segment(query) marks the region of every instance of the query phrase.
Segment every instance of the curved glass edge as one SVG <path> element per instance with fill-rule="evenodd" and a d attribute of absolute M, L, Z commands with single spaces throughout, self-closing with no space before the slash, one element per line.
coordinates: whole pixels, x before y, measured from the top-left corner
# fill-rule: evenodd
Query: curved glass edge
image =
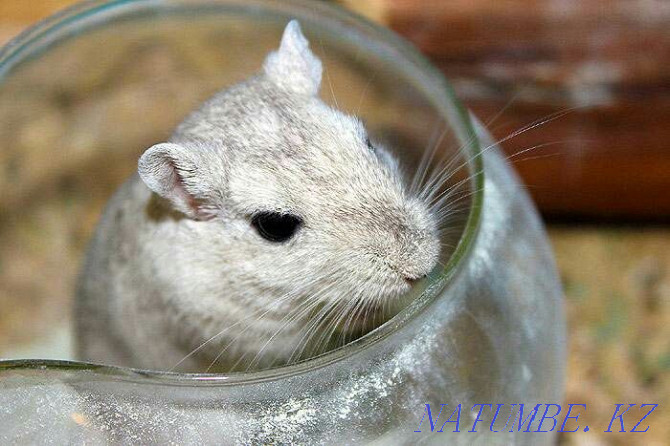
<path fill-rule="evenodd" d="M 479 140 L 468 112 L 458 99 L 452 87 L 437 68 L 409 42 L 385 27 L 378 25 L 355 13 L 324 2 L 311 2 L 307 0 L 285 0 L 282 4 L 273 3 L 272 7 L 279 11 L 296 7 L 316 15 L 321 13 L 338 21 L 341 28 L 349 25 L 378 38 L 388 45 L 386 50 L 394 50 L 428 75 L 440 92 L 446 94 L 446 103 L 434 103 L 447 119 L 461 144 L 459 151 L 466 157 L 463 165 L 467 165 L 473 190 L 471 205 L 462 235 L 454 251 L 441 271 L 431 273 L 419 296 L 390 320 L 371 332 L 343 346 L 313 358 L 293 364 L 254 372 L 236 372 L 225 374 L 178 373 L 165 371 L 147 370 L 75 361 L 27 359 L 23 360 L 0 360 L 0 373 L 12 370 L 86 370 L 123 379 L 147 381 L 147 377 L 165 384 L 208 383 L 222 385 L 263 382 L 294 376 L 325 367 L 362 351 L 378 343 L 412 320 L 418 317 L 443 294 L 449 283 L 462 271 L 475 243 L 479 230 L 483 206 L 485 174 L 484 163 Z M 13 39 L 0 50 L 0 81 L 25 50 L 51 32 L 97 13 L 123 6 L 144 6 L 155 2 L 151 0 L 88 0 L 65 9 L 37 23 Z M 252 3 L 261 4 L 265 1 L 252 0 L 248 2 L 250 9 Z M 165 6 L 166 2 L 159 2 L 158 6 Z"/>
<path fill-rule="evenodd" d="M 108 9 L 135 2 L 137 0 L 117 0 L 109 2 L 98 0 L 85 0 L 55 13 L 25 30 L 5 44 L 0 50 L 0 80 L 2 80 L 12 67 L 14 62 L 19 60 L 25 50 L 29 48 L 32 44 L 49 35 L 52 31 L 57 30 L 68 24 Z"/>

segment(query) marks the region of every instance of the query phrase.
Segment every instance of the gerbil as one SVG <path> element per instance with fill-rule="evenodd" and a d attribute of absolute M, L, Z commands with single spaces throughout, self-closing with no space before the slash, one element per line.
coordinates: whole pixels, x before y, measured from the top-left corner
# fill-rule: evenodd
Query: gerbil
<path fill-rule="evenodd" d="M 213 96 L 179 125 L 169 141 L 152 146 L 140 157 L 137 173 L 122 186 L 109 203 L 87 253 L 78 288 L 76 308 L 78 355 L 83 360 L 148 369 L 177 369 L 197 372 L 260 368 L 284 364 L 322 352 L 333 345 L 333 338 L 345 339 L 368 328 L 360 325 L 411 289 L 413 283 L 434 269 L 440 253 L 437 222 L 426 200 L 409 193 L 394 157 L 384 148 L 371 142 L 360 120 L 328 106 L 318 98 L 323 64 L 310 50 L 297 22 L 292 20 L 285 29 L 279 49 L 267 55 L 260 73 Z"/>

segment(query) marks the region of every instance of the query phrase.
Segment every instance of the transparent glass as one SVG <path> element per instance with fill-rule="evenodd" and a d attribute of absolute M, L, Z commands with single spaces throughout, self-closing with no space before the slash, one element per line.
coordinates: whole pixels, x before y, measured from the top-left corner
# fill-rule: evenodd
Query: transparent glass
<path fill-rule="evenodd" d="M 510 431 L 489 432 L 490 411 L 484 411 L 476 433 L 471 433 L 473 404 L 561 403 L 563 393 L 565 341 L 561 291 L 551 252 L 535 209 L 496 146 L 456 100 L 447 82 L 421 55 L 394 34 L 327 4 L 307 1 L 213 0 L 84 2 L 35 26 L 6 46 L 0 54 L 0 189 L 0 275 L 0 380 L 0 442 L 5 443 L 96 443 L 368 444 L 552 444 L 554 434 Z M 416 167 L 424 150 L 436 144 L 443 159 L 455 158 L 453 184 L 463 183 L 463 218 L 454 221 L 453 251 L 442 269 L 429 277 L 417 298 L 386 324 L 341 348 L 297 364 L 259 372 L 206 375 L 144 371 L 72 361 L 69 306 L 81 252 L 108 196 L 135 168 L 138 155 L 151 144 L 165 139 L 184 115 L 212 93 L 255 72 L 290 18 L 298 18 L 327 69 L 322 97 L 348 112 L 360 114 L 376 137 L 389 143 L 406 165 Z M 441 404 L 462 405 L 461 432 L 431 432 L 426 420 L 420 425 L 427 402 L 438 412 Z"/>

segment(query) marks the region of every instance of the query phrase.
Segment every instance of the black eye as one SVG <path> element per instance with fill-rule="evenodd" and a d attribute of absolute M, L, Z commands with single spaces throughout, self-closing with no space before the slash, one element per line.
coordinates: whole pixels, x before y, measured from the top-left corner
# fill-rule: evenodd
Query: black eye
<path fill-rule="evenodd" d="M 252 217 L 251 223 L 258 233 L 262 237 L 269 241 L 276 242 L 282 242 L 291 238 L 295 233 L 302 223 L 302 218 L 291 214 L 274 212 L 259 212 Z"/>
<path fill-rule="evenodd" d="M 366 137 L 366 144 L 369 150 L 374 153 L 376 150 L 376 149 L 373 145 L 369 138 L 370 137 Z"/>

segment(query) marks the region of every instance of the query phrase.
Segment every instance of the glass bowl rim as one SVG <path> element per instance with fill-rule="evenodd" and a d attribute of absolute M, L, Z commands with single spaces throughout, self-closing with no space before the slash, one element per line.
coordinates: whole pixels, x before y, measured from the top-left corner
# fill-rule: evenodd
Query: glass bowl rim
<path fill-rule="evenodd" d="M 249 372 L 213 373 L 185 373 L 155 370 L 147 370 L 77 361 L 32 359 L 0 360 L 0 373 L 13 370 L 68 371 L 85 370 L 120 379 L 145 382 L 149 379 L 161 384 L 186 385 L 197 383 L 218 385 L 247 384 L 285 379 L 327 366 L 355 355 L 387 338 L 402 327 L 423 314 L 429 306 L 443 295 L 456 276 L 462 271 L 470 256 L 479 232 L 484 194 L 485 175 L 479 138 L 476 133 L 470 115 L 457 98 L 451 86 L 437 68 L 410 43 L 390 30 L 346 9 L 324 2 L 314 2 L 310 0 L 285 0 L 279 4 L 270 0 L 251 0 L 245 4 L 255 3 L 272 6 L 265 11 L 276 14 L 280 10 L 294 8 L 311 11 L 316 16 L 344 27 L 356 27 L 361 32 L 365 31 L 376 38 L 383 44 L 431 78 L 431 86 L 446 94 L 446 107 L 436 107 L 444 116 L 461 144 L 460 151 L 466 158 L 463 165 L 468 167 L 473 192 L 467 219 L 456 247 L 443 269 L 430 276 L 420 295 L 387 322 L 361 337 L 340 347 L 304 361 L 269 369 Z M 5 44 L 0 50 L 0 86 L 15 63 L 22 61 L 25 52 L 39 47 L 41 39 L 57 33 L 65 26 L 75 24 L 94 15 L 101 15 L 120 6 L 147 6 L 158 8 L 170 6 L 171 2 L 156 2 L 152 0 L 87 0 L 73 5 L 47 17 L 31 26 Z M 243 0 L 225 0 L 221 6 L 235 2 L 243 3 Z"/>

